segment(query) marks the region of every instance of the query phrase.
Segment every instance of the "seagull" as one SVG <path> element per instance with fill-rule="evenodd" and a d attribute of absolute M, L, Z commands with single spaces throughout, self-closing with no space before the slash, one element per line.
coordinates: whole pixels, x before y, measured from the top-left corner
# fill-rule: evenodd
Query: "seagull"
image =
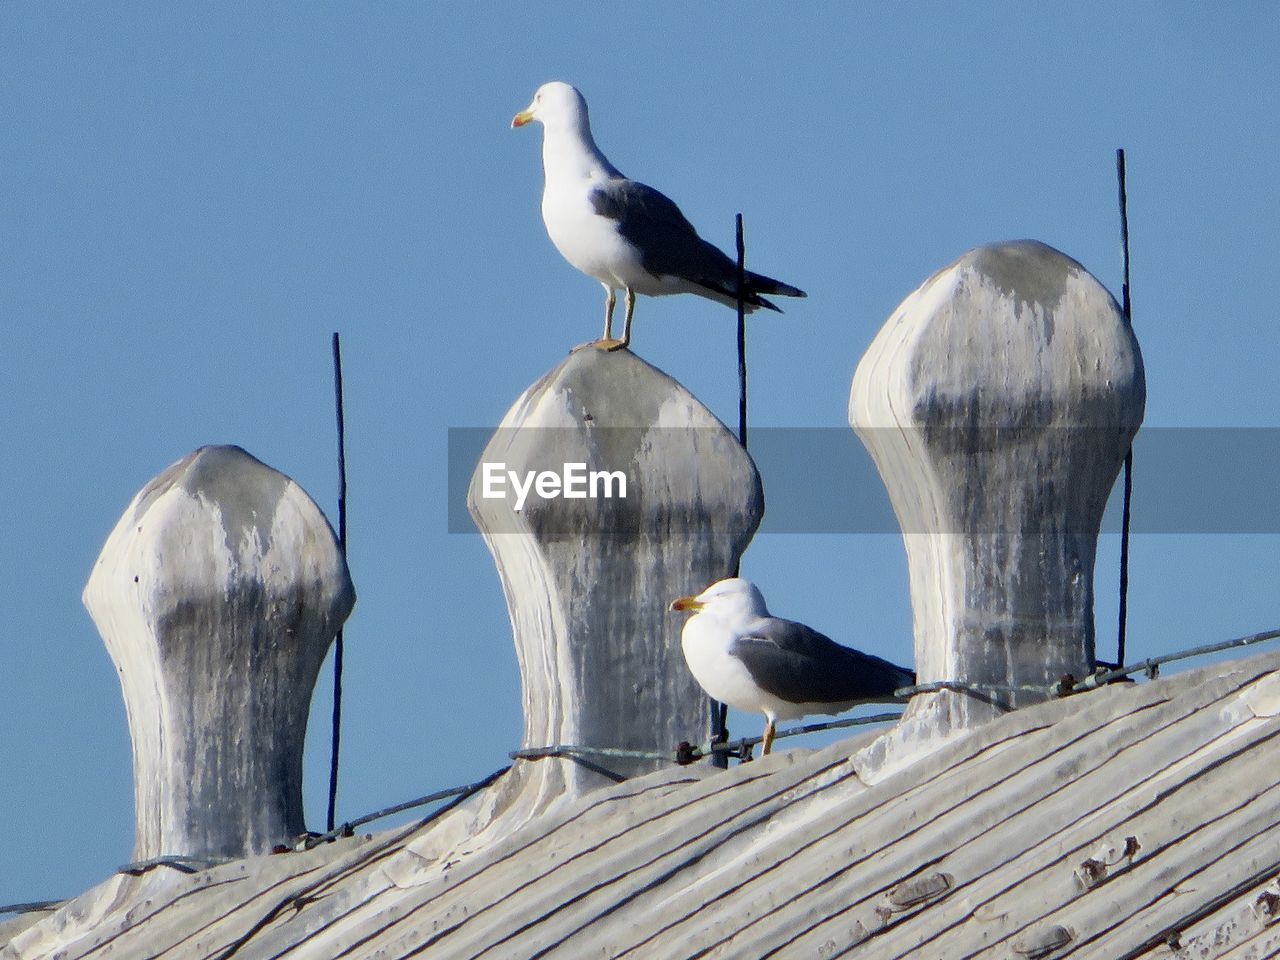
<path fill-rule="evenodd" d="M 895 690 L 915 684 L 915 673 L 883 659 L 845 647 L 806 625 L 770 615 L 760 590 L 746 579 L 730 578 L 713 583 L 698 595 L 678 598 L 669 605 L 672 611 L 694 611 L 682 629 L 682 649 L 693 676 L 712 698 L 740 710 L 761 713 L 766 717 L 762 754 L 770 754 L 778 720 L 796 719 L 812 713 L 836 714 L 863 703 L 896 701 Z"/>
<path fill-rule="evenodd" d="M 691 292 L 733 307 L 738 303 L 737 265 L 725 253 L 701 238 L 674 202 L 662 193 L 619 172 L 596 146 L 589 126 L 587 105 L 580 91 L 565 82 L 548 82 L 537 90 L 530 105 L 512 118 L 513 129 L 538 120 L 544 127 L 543 158 L 545 185 L 541 208 L 548 235 L 569 264 L 600 282 L 606 290 L 604 338 L 594 345 L 607 351 L 629 346 L 636 293 L 654 296 Z M 806 297 L 798 288 L 747 270 L 742 298 L 747 313 L 761 307 L 782 312 L 761 294 Z M 622 339 L 612 338 L 612 319 L 618 290 L 625 290 L 625 319 Z"/>

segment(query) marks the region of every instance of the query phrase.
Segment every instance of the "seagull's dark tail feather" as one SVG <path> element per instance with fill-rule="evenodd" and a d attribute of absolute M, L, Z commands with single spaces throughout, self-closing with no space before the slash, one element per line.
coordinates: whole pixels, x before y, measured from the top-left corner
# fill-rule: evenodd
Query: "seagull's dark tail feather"
<path fill-rule="evenodd" d="M 782 309 L 761 294 L 803 298 L 808 295 L 800 289 L 767 276 L 748 271 L 746 275 L 747 294 L 744 298 L 744 303 L 754 307 L 761 307 L 781 313 Z"/>
<path fill-rule="evenodd" d="M 746 277 L 748 288 L 755 294 L 766 294 L 802 298 L 808 296 L 803 290 L 769 277 L 748 271 Z M 769 306 L 766 302 L 760 305 Z"/>
<path fill-rule="evenodd" d="M 916 676 L 915 672 L 874 656 L 856 651 L 849 652 L 859 655 L 856 674 L 864 696 L 882 702 L 893 701 L 895 690 L 916 685 Z"/>
<path fill-rule="evenodd" d="M 759 307 L 781 313 L 781 308 L 763 296 L 765 294 L 793 297 L 807 297 L 806 293 L 802 290 L 769 277 L 747 271 L 746 288 L 743 299 L 747 312 L 752 312 Z M 736 277 L 734 281 L 720 280 L 713 282 L 702 280 L 695 281 L 711 292 L 712 297 L 730 306 L 735 305 L 737 298 Z"/>

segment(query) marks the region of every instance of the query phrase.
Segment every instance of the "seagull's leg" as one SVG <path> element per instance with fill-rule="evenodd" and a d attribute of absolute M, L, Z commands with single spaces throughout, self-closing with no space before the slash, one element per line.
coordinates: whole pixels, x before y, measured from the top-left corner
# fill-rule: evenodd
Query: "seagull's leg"
<path fill-rule="evenodd" d="M 628 348 L 631 336 L 631 327 L 635 301 L 635 292 L 627 286 L 625 297 L 625 315 L 623 336 L 621 340 L 612 339 L 610 326 L 606 325 L 605 338 L 597 344 L 602 349 L 608 351 Z M 611 288 L 610 290 L 610 312 L 615 296 Z"/>
<path fill-rule="evenodd" d="M 607 284 L 602 284 L 606 290 L 607 296 L 606 301 L 605 324 L 603 338 L 593 344 L 599 350 L 610 351 L 626 347 L 626 340 L 615 340 L 612 335 L 612 323 L 613 313 L 616 302 L 616 291 Z"/>
<path fill-rule="evenodd" d="M 633 288 L 627 287 L 625 297 L 625 313 L 623 337 L 621 343 L 622 347 L 628 347 L 631 339 L 632 322 L 636 296 Z"/>
<path fill-rule="evenodd" d="M 775 723 L 772 718 L 767 718 L 767 722 L 764 733 L 762 744 L 762 756 L 770 754 L 775 737 L 776 731 Z"/>
<path fill-rule="evenodd" d="M 612 341 L 612 323 L 614 310 L 616 303 L 616 292 L 612 287 L 605 285 L 606 293 L 605 316 L 605 320 L 603 340 L 608 341 Z"/>

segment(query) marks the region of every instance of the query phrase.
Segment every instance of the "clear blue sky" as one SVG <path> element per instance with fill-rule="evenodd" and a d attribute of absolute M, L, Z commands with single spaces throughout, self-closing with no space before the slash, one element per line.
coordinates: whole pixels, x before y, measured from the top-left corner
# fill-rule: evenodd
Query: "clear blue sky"
<path fill-rule="evenodd" d="M 587 95 L 599 144 L 620 169 L 669 193 L 706 236 L 730 248 L 734 212 L 745 213 L 751 265 L 810 291 L 784 315 L 751 320 L 753 422 L 777 426 L 842 426 L 853 367 L 891 310 L 927 276 L 978 243 L 1032 236 L 1072 254 L 1118 294 L 1120 269 L 1113 154 L 1129 151 L 1135 323 L 1147 363 L 1149 426 L 1280 426 L 1276 410 L 1280 123 L 1280 9 L 1271 3 L 883 4 L 530 4 L 9 2 L 0 7 L 0 328 L 4 331 L 0 680 L 0 903 L 76 895 L 130 857 L 133 827 L 130 748 L 117 677 L 78 596 L 107 533 L 143 483 L 199 444 L 234 442 L 296 479 L 333 515 L 335 497 L 329 334 L 342 331 L 346 356 L 352 570 L 361 599 L 348 628 L 342 818 L 491 772 L 520 739 L 519 678 L 499 582 L 480 538 L 446 532 L 446 429 L 495 424 L 522 390 L 600 328 L 601 288 L 559 259 L 539 220 L 541 129 L 509 130 L 510 118 L 546 79 L 570 80 Z M 1277 626 L 1277 536 L 1140 536 L 1134 542 L 1130 649 L 1135 656 Z M 761 536 L 744 563 L 777 610 L 883 656 L 909 660 L 911 620 L 901 542 L 896 536 Z M 691 297 L 639 304 L 635 348 L 732 422 L 736 399 L 732 311 Z M 325 674 L 310 734 L 307 803 L 311 825 L 323 825 L 328 706 Z M 1113 650 L 1115 541 L 1108 537 L 1099 554 L 1099 654 Z"/>

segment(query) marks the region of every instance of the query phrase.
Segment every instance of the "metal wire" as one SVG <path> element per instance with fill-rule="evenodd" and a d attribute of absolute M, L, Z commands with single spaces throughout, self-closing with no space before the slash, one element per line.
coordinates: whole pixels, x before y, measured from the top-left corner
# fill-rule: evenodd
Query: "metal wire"
<path fill-rule="evenodd" d="M 952 691 L 987 697 L 997 694 L 1033 693 L 1053 697 L 1062 697 L 1091 690 L 1115 680 L 1139 673 L 1154 677 L 1162 664 L 1191 658 L 1280 638 L 1280 628 L 1238 638 L 1194 647 L 1093 674 L 1081 680 L 1064 679 L 1050 684 L 992 684 L 950 680 L 936 681 L 904 687 L 895 691 L 895 696 L 906 699 L 918 694 Z M 514 751 L 509 755 L 514 759 L 534 760 L 549 757 L 588 757 L 657 760 L 685 763 L 713 755 L 746 756 L 749 748 L 761 742 L 763 737 L 751 737 L 727 743 L 709 743 L 695 747 L 685 744 L 673 752 L 647 751 L 560 744 Z M 776 740 L 823 730 L 895 721 L 901 713 L 886 713 L 809 724 L 777 731 Z"/>
<path fill-rule="evenodd" d="M 411 809 L 450 798 L 456 798 L 459 802 L 490 785 L 509 770 L 511 766 L 504 766 L 478 781 L 465 785 L 442 790 L 408 801 L 398 803 L 347 822 L 325 833 L 307 837 L 303 845 L 307 850 L 321 843 L 352 835 L 357 827 Z"/>
<path fill-rule="evenodd" d="M 571 757 L 576 756 L 620 759 L 671 760 L 675 754 L 671 751 L 662 752 L 603 747 L 592 747 L 579 745 L 557 744 L 542 747 L 526 748 L 510 752 L 509 756 L 513 759 L 532 760 L 550 757 Z"/>
<path fill-rule="evenodd" d="M 684 743 L 672 751 L 649 751 L 618 748 L 561 744 L 517 750 L 509 753 L 513 760 L 536 760 L 550 757 L 654 760 L 685 764 L 701 759 L 718 755 L 729 756 L 746 756 L 749 748 L 762 742 L 764 737 L 749 737 L 730 742 L 709 742 L 696 746 Z M 813 723 L 779 730 L 774 739 L 782 739 L 820 731 L 896 721 L 901 713 L 883 713 L 873 715 Z"/>
<path fill-rule="evenodd" d="M 920 693 L 930 693 L 949 690 L 980 695 L 1020 693 L 1036 693 L 1056 697 L 1066 696 L 1095 689 L 1108 683 L 1143 672 L 1153 679 L 1158 673 L 1161 665 L 1272 640 L 1280 639 L 1280 629 L 1273 629 L 1233 639 L 1197 646 L 1098 672 L 1079 680 L 1065 680 L 1043 685 L 1008 685 L 976 683 L 961 681 L 938 681 L 902 688 L 896 691 L 896 695 L 907 697 Z"/>
<path fill-rule="evenodd" d="M 505 766 L 482 779 L 466 785 L 446 789 L 409 801 L 398 803 L 347 822 L 325 833 L 305 836 L 301 843 L 301 849 L 309 849 L 322 843 L 353 835 L 355 829 L 367 823 L 411 809 L 450 798 L 458 798 L 457 803 L 493 783 L 496 779 L 509 770 L 510 766 Z M 138 875 L 156 867 L 166 866 L 185 873 L 192 873 L 231 862 L 235 858 L 194 857 L 175 855 L 165 855 L 123 865 L 115 872 Z M 31 909 L 40 909 L 38 904 Z"/>
<path fill-rule="evenodd" d="M 0 905 L 0 914 L 13 913 L 23 913 L 54 910 L 68 901 L 62 900 L 51 900 L 47 901 L 36 901 L 6 905 Z"/>
<path fill-rule="evenodd" d="M 1224 641 L 1198 646 L 1169 654 L 1146 659 L 1108 671 L 1093 675 L 1074 685 L 1068 692 L 1074 693 L 1093 689 L 1112 680 L 1138 673 L 1145 673 L 1154 678 L 1162 664 L 1178 661 L 1272 640 L 1280 639 L 1280 629 L 1274 629 Z"/>
<path fill-rule="evenodd" d="M 1033 693 L 1046 693 L 1051 692 L 1052 687 L 1048 685 L 1016 685 L 977 683 L 963 681 L 943 680 L 914 685 L 897 689 L 894 696 L 909 698 L 917 694 L 938 692 L 946 690 L 950 691 L 983 695 L 998 694 Z"/>
<path fill-rule="evenodd" d="M 162 855 L 150 859 L 129 863 L 117 868 L 116 872 L 138 875 L 160 866 L 167 866 L 184 873 L 193 873 L 231 862 L 234 858 L 206 857 L 195 857 L 180 855 Z"/>
<path fill-rule="evenodd" d="M 824 730 L 893 722 L 901 718 L 901 712 L 885 713 L 820 722 L 787 728 L 776 732 L 774 740 L 778 740 Z M 749 748 L 763 742 L 763 736 L 746 738 L 724 744 L 710 744 L 704 752 L 725 753 L 731 756 L 749 756 Z"/>

